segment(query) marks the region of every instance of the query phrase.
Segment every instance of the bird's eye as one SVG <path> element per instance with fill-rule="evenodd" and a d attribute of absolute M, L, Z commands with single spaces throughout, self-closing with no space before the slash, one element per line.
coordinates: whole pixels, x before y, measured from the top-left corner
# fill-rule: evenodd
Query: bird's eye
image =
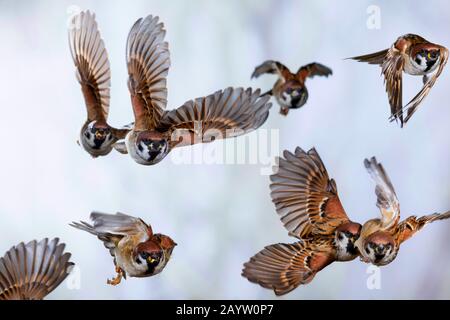
<path fill-rule="evenodd" d="M 341 232 L 340 234 L 339 232 L 338 239 L 342 241 L 344 238 L 344 237 Z"/>
<path fill-rule="evenodd" d="M 140 255 L 143 257 L 141 258 L 147 259 L 149 256 L 150 255 L 146 252 L 142 252 Z"/>
<path fill-rule="evenodd" d="M 85 132 L 85 136 L 88 140 L 89 139 L 91 138 L 91 134 L 89 132 Z"/>
<path fill-rule="evenodd" d="M 367 246 L 365 250 L 367 254 L 370 254 L 370 251 L 368 247 Z"/>

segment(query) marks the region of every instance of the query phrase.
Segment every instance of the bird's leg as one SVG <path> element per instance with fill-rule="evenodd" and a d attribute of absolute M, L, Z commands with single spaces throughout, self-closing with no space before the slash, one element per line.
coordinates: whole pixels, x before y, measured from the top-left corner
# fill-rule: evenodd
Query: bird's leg
<path fill-rule="evenodd" d="M 109 278 L 106 283 L 114 286 L 118 285 L 121 281 L 122 277 L 124 273 L 122 269 L 120 267 L 116 266 L 115 270 L 117 274 L 116 273 L 116 277 L 110 280 Z"/>
<path fill-rule="evenodd" d="M 289 107 L 282 106 L 281 108 L 280 106 L 280 114 L 284 115 L 285 116 L 287 115 L 289 111 Z"/>
<path fill-rule="evenodd" d="M 362 256 L 360 256 L 360 261 L 365 263 L 369 263 L 371 261 L 369 259 Z"/>
<path fill-rule="evenodd" d="M 427 84 L 426 83 L 429 79 L 430 78 L 426 75 L 423 75 L 423 79 L 421 80 L 423 80 L 423 84 Z"/>

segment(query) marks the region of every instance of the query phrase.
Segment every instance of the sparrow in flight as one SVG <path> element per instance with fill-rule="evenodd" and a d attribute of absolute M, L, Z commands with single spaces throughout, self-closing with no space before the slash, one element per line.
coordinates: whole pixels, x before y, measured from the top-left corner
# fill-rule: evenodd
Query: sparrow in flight
<path fill-rule="evenodd" d="M 411 117 L 417 109 L 419 105 L 429 92 L 442 72 L 442 71 L 448 60 L 448 49 L 440 45 L 432 43 L 417 35 L 413 34 L 407 34 L 398 38 L 392 46 L 388 49 L 374 53 L 350 58 L 359 61 L 380 65 L 385 79 L 387 93 L 391 109 L 391 121 L 395 120 L 399 120 L 402 127 Z M 412 75 L 418 75 L 423 77 L 423 87 L 412 99 L 406 106 L 403 106 L 402 97 L 402 72 Z M 403 111 L 407 112 L 406 119 L 403 118 Z M 428 76 L 437 69 L 433 76 Z"/>
<path fill-rule="evenodd" d="M 55 289 L 69 274 L 74 264 L 69 261 L 71 254 L 64 251 L 66 244 L 60 243 L 58 237 L 50 241 L 46 238 L 38 242 L 34 240 L 26 244 L 21 243 L 11 248 L 0 260 L 0 300 L 41 300 Z"/>
<path fill-rule="evenodd" d="M 268 246 L 251 258 L 244 266 L 242 275 L 250 281 L 272 290 L 278 295 L 286 294 L 300 285 L 309 283 L 319 271 L 335 261 L 349 261 L 355 259 L 359 254 L 354 242 L 359 238 L 361 225 L 350 220 L 344 210 L 339 199 L 335 181 L 329 178 L 326 169 L 315 148 L 306 152 L 297 147 L 294 154 L 284 150 L 284 158 L 280 158 L 278 172 L 271 176 L 271 196 L 281 220 L 291 236 L 295 237 L 300 240 L 291 244 L 280 243 Z"/>
<path fill-rule="evenodd" d="M 179 108 L 169 111 L 164 110 L 167 104 L 167 92 L 166 83 L 170 62 L 168 43 L 164 41 L 165 31 L 163 23 L 159 22 L 159 18 L 150 15 L 136 21 L 129 32 L 126 48 L 126 58 L 129 76 L 128 83 L 135 120 L 132 130 L 127 134 L 125 141 L 115 145 L 116 150 L 123 153 L 127 153 L 138 163 L 144 165 L 152 165 L 159 162 L 174 148 L 242 135 L 258 128 L 266 121 L 271 104 L 268 103 L 269 97 L 260 97 L 260 90 L 237 88 L 229 88 L 218 91 L 210 95 L 186 102 Z"/>
<path fill-rule="evenodd" d="M 70 225 L 76 228 L 90 233 L 96 236 L 103 242 L 105 247 L 109 250 L 114 259 L 115 268 L 117 275 L 111 280 L 107 280 L 107 284 L 116 285 L 121 282 L 122 277 L 126 279 L 127 275 L 131 277 L 149 277 L 157 274 L 161 272 L 169 261 L 173 250 L 176 244 L 170 237 L 162 234 L 154 234 L 150 225 L 148 225 L 141 219 L 120 213 L 114 214 L 116 215 L 93 212 L 90 217 L 94 224 L 92 225 L 82 221 L 80 223 L 74 222 Z"/>
<path fill-rule="evenodd" d="M 443 214 L 436 213 L 420 217 L 411 216 L 400 222 L 400 206 L 393 186 L 382 165 L 373 157 L 369 160 L 365 159 L 364 164 L 376 184 L 377 205 L 381 212 L 381 218 L 372 219 L 363 224 L 360 237 L 356 242 L 362 261 L 371 263 L 378 266 L 386 265 L 393 261 L 397 255 L 401 244 L 410 238 L 420 230 L 427 224 L 436 221 L 450 218 L 450 211 Z"/>
<path fill-rule="evenodd" d="M 315 76 L 325 76 L 327 77 L 332 74 L 332 70 L 324 65 L 317 63 L 311 63 L 301 67 L 294 75 L 287 67 L 277 61 L 268 60 L 256 68 L 255 69 L 251 77 L 256 78 L 265 73 L 274 74 L 278 75 L 278 79 L 271 90 L 265 93 L 264 95 L 273 95 L 276 99 L 280 106 L 280 113 L 283 115 L 287 115 L 290 109 L 297 109 L 303 106 L 307 101 L 308 97 L 308 93 L 305 82 L 308 77 L 311 78 Z"/>
<path fill-rule="evenodd" d="M 110 100 L 110 67 L 108 55 L 98 29 L 94 14 L 88 11 L 73 16 L 69 30 L 69 45 L 72 57 L 76 67 L 76 75 L 81 87 L 85 101 L 87 112 L 87 119 L 81 129 L 79 143 L 92 157 L 104 156 L 110 153 L 115 143 L 120 139 L 124 139 L 129 130 L 125 129 L 117 129 L 110 126 L 107 122 Z"/>

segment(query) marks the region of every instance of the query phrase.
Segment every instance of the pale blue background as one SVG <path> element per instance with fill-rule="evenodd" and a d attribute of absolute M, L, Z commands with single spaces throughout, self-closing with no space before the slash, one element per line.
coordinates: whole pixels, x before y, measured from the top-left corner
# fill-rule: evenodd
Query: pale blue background
<path fill-rule="evenodd" d="M 85 115 L 84 105 L 67 44 L 68 6 L 94 10 L 110 57 L 112 71 L 111 124 L 120 125 L 133 120 L 126 83 L 125 44 L 128 31 L 136 19 L 151 13 L 160 16 L 166 26 L 172 61 L 168 80 L 170 109 L 187 100 L 229 86 L 259 86 L 268 91 L 274 80 L 270 75 L 251 82 L 250 75 L 256 65 L 269 58 L 278 59 L 295 70 L 302 65 L 316 60 L 333 68 L 333 77 L 314 79 L 308 83 L 310 97 L 305 109 L 293 111 L 286 119 L 279 115 L 276 105 L 264 128 L 280 128 L 280 148 L 292 150 L 298 145 L 307 148 L 316 146 L 332 177 L 336 179 L 343 204 L 352 220 L 363 221 L 378 215 L 372 183 L 362 164 L 363 158 L 375 155 L 384 164 L 396 188 L 404 216 L 450 209 L 450 141 L 449 74 L 448 66 L 405 130 L 387 121 L 389 108 L 379 68 L 342 59 L 349 56 L 373 52 L 386 48 L 401 34 L 417 33 L 432 41 L 449 46 L 450 9 L 448 1 L 201 1 L 0 1 L 0 90 L 2 153 L 0 164 L 0 253 L 22 240 L 59 236 L 65 241 L 81 271 L 81 290 L 69 290 L 64 283 L 48 298 L 59 299 L 190 299 L 274 298 L 273 293 L 249 282 L 240 276 L 242 264 L 266 244 L 291 241 L 278 219 L 269 196 L 268 177 L 260 174 L 260 165 L 176 165 L 169 159 L 153 167 L 138 166 L 129 158 L 116 153 L 94 160 L 75 143 Z M 299 288 L 283 298 L 302 299 L 359 299 L 450 298 L 450 221 L 435 223 L 404 245 L 397 259 L 381 271 L 382 290 L 367 290 L 367 266 L 357 261 L 335 264 L 320 273 L 310 285 Z M 155 231 L 169 234 L 179 243 L 165 272 L 153 278 L 128 280 L 117 287 L 106 286 L 106 278 L 113 276 L 112 259 L 99 241 L 90 235 L 68 227 L 71 220 L 87 219 L 92 209 L 110 212 L 121 211 L 136 215 L 151 223 Z M 366 8 L 372 4 L 381 6 L 381 30 L 368 30 Z M 420 89 L 421 78 L 405 78 L 404 102 Z"/>

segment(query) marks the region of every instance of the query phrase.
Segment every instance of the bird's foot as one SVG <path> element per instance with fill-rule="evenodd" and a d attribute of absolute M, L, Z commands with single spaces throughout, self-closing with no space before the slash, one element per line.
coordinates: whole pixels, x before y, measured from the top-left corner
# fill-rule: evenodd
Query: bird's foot
<path fill-rule="evenodd" d="M 280 114 L 286 116 L 288 114 L 289 110 L 289 108 L 285 107 L 281 107 L 280 110 Z"/>
<path fill-rule="evenodd" d="M 122 269 L 116 266 L 116 270 L 115 270 L 117 274 L 115 275 L 117 276 L 112 279 L 107 279 L 107 284 L 114 286 L 118 285 L 121 281 L 123 274 L 123 273 Z"/>

